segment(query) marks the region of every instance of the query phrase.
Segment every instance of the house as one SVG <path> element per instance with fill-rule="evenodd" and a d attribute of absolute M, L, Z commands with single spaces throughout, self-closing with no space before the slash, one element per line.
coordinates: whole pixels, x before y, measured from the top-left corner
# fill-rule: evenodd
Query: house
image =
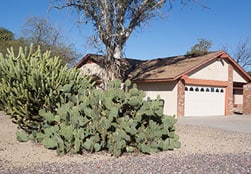
<path fill-rule="evenodd" d="M 251 78 L 248 73 L 243 70 L 225 51 L 217 51 L 215 52 L 211 52 L 201 56 L 196 56 L 186 55 L 148 60 L 126 59 L 121 59 L 124 77 L 130 79 L 139 86 L 137 88 L 144 90 L 149 97 L 156 98 L 158 94 L 165 101 L 164 106 L 164 113 L 168 115 L 185 116 L 200 116 L 223 115 L 229 115 L 236 113 L 251 114 Z M 102 56 L 88 54 L 75 66 L 80 69 L 85 73 L 90 70 L 98 69 L 96 75 L 102 71 Z"/>

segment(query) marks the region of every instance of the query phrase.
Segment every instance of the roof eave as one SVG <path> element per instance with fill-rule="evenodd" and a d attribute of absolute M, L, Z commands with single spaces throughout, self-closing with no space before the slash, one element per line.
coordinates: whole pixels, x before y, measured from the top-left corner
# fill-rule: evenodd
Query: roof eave
<path fill-rule="evenodd" d="M 213 60 L 220 57 L 224 52 L 225 51 L 220 51 L 219 54 L 218 54 L 215 56 L 210 58 L 203 61 L 199 64 L 193 67 L 188 70 L 181 73 L 174 77 L 175 81 L 176 80 L 183 77 L 185 75 L 187 75 L 192 72 L 204 65 Z"/>
<path fill-rule="evenodd" d="M 248 82 L 251 82 L 251 77 L 240 65 L 225 52 L 221 55 L 221 58 L 224 58 L 229 60 L 234 66 L 235 68 L 236 66 L 237 70 L 239 70 L 245 77 L 246 79 L 247 77 Z"/>
<path fill-rule="evenodd" d="M 160 78 L 158 79 L 144 79 L 132 80 L 132 82 L 137 83 L 142 82 L 140 83 L 151 82 L 165 82 L 174 81 L 178 79 L 170 78 Z"/>
<path fill-rule="evenodd" d="M 88 59 L 89 58 L 91 57 L 91 54 L 88 54 L 84 56 L 75 66 L 75 68 L 80 68 Z"/>

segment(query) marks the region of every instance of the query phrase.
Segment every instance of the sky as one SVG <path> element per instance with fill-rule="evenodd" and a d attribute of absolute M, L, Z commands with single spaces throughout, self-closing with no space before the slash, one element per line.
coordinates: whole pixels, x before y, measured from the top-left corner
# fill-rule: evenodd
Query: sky
<path fill-rule="evenodd" d="M 157 18 L 149 22 L 141 28 L 136 30 L 131 36 L 127 42 L 124 50 L 125 56 L 129 58 L 148 59 L 166 57 L 186 54 L 191 48 L 201 38 L 207 39 L 213 43 L 211 51 L 220 50 L 226 47 L 230 55 L 233 53 L 239 42 L 248 40 L 251 47 L 251 0 L 199 0 L 209 8 L 203 8 L 198 5 L 189 3 L 185 6 L 180 5 L 179 0 L 177 2 L 171 11 L 161 18 Z M 82 55 L 90 53 L 95 53 L 96 50 L 87 45 L 86 40 L 93 32 L 92 27 L 85 25 L 78 26 L 76 16 L 69 10 L 60 11 L 55 9 L 49 10 L 50 3 L 46 0 L 2 0 L 0 3 L 0 27 L 6 28 L 15 34 L 16 38 L 20 37 L 21 28 L 29 17 L 36 16 L 40 16 L 45 18 L 63 31 L 66 43 L 73 43 L 77 51 Z"/>

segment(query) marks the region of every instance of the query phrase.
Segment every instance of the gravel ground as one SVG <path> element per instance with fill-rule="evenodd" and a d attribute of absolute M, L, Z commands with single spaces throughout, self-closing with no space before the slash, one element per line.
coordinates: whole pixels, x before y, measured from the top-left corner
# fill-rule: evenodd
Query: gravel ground
<path fill-rule="evenodd" d="M 140 173 L 144 174 L 165 173 L 190 173 L 194 174 L 213 173 L 229 174 L 246 173 L 251 173 L 251 154 L 242 153 L 244 154 L 233 155 L 235 154 L 215 155 L 209 154 L 199 155 L 177 156 L 166 154 L 159 155 L 152 157 L 147 156 L 142 157 L 138 157 L 123 159 L 107 160 L 87 162 L 82 162 L 66 164 L 62 163 L 43 164 L 43 163 L 34 166 L 30 166 L 22 168 L 16 168 L 3 171 L 0 170 L 2 174 L 13 173 L 19 174 L 24 173 L 48 174 L 65 173 L 76 173 L 95 174 L 107 173 L 111 174 L 124 173 L 138 174 Z"/>
<path fill-rule="evenodd" d="M 26 143 L 20 143 L 15 140 L 15 136 L 16 126 L 9 121 L 11 120 L 0 116 L 0 173 L 4 174 L 39 173 L 37 174 L 56 173 L 78 173 L 91 174 L 95 173 L 99 174 L 126 173 L 136 173 L 134 174 L 149 173 L 198 173 L 231 173 L 235 174 L 238 173 L 251 173 L 251 134 L 194 126 L 181 125 L 177 124 L 177 133 L 180 137 L 182 147 L 173 151 L 162 152 L 150 155 L 136 154 L 125 154 L 119 158 L 111 157 L 104 152 L 93 154 L 85 153 L 82 155 L 68 155 L 61 157 L 57 156 L 54 151 L 47 150 L 39 145 L 30 142 Z"/>

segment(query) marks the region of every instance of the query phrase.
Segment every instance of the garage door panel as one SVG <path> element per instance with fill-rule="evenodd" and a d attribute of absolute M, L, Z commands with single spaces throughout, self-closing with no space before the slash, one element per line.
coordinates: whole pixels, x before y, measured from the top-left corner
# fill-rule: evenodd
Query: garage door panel
<path fill-rule="evenodd" d="M 220 115 L 224 115 L 225 111 L 225 90 L 224 88 L 214 87 L 191 86 L 186 86 L 185 97 L 185 116 L 201 116 Z"/>

